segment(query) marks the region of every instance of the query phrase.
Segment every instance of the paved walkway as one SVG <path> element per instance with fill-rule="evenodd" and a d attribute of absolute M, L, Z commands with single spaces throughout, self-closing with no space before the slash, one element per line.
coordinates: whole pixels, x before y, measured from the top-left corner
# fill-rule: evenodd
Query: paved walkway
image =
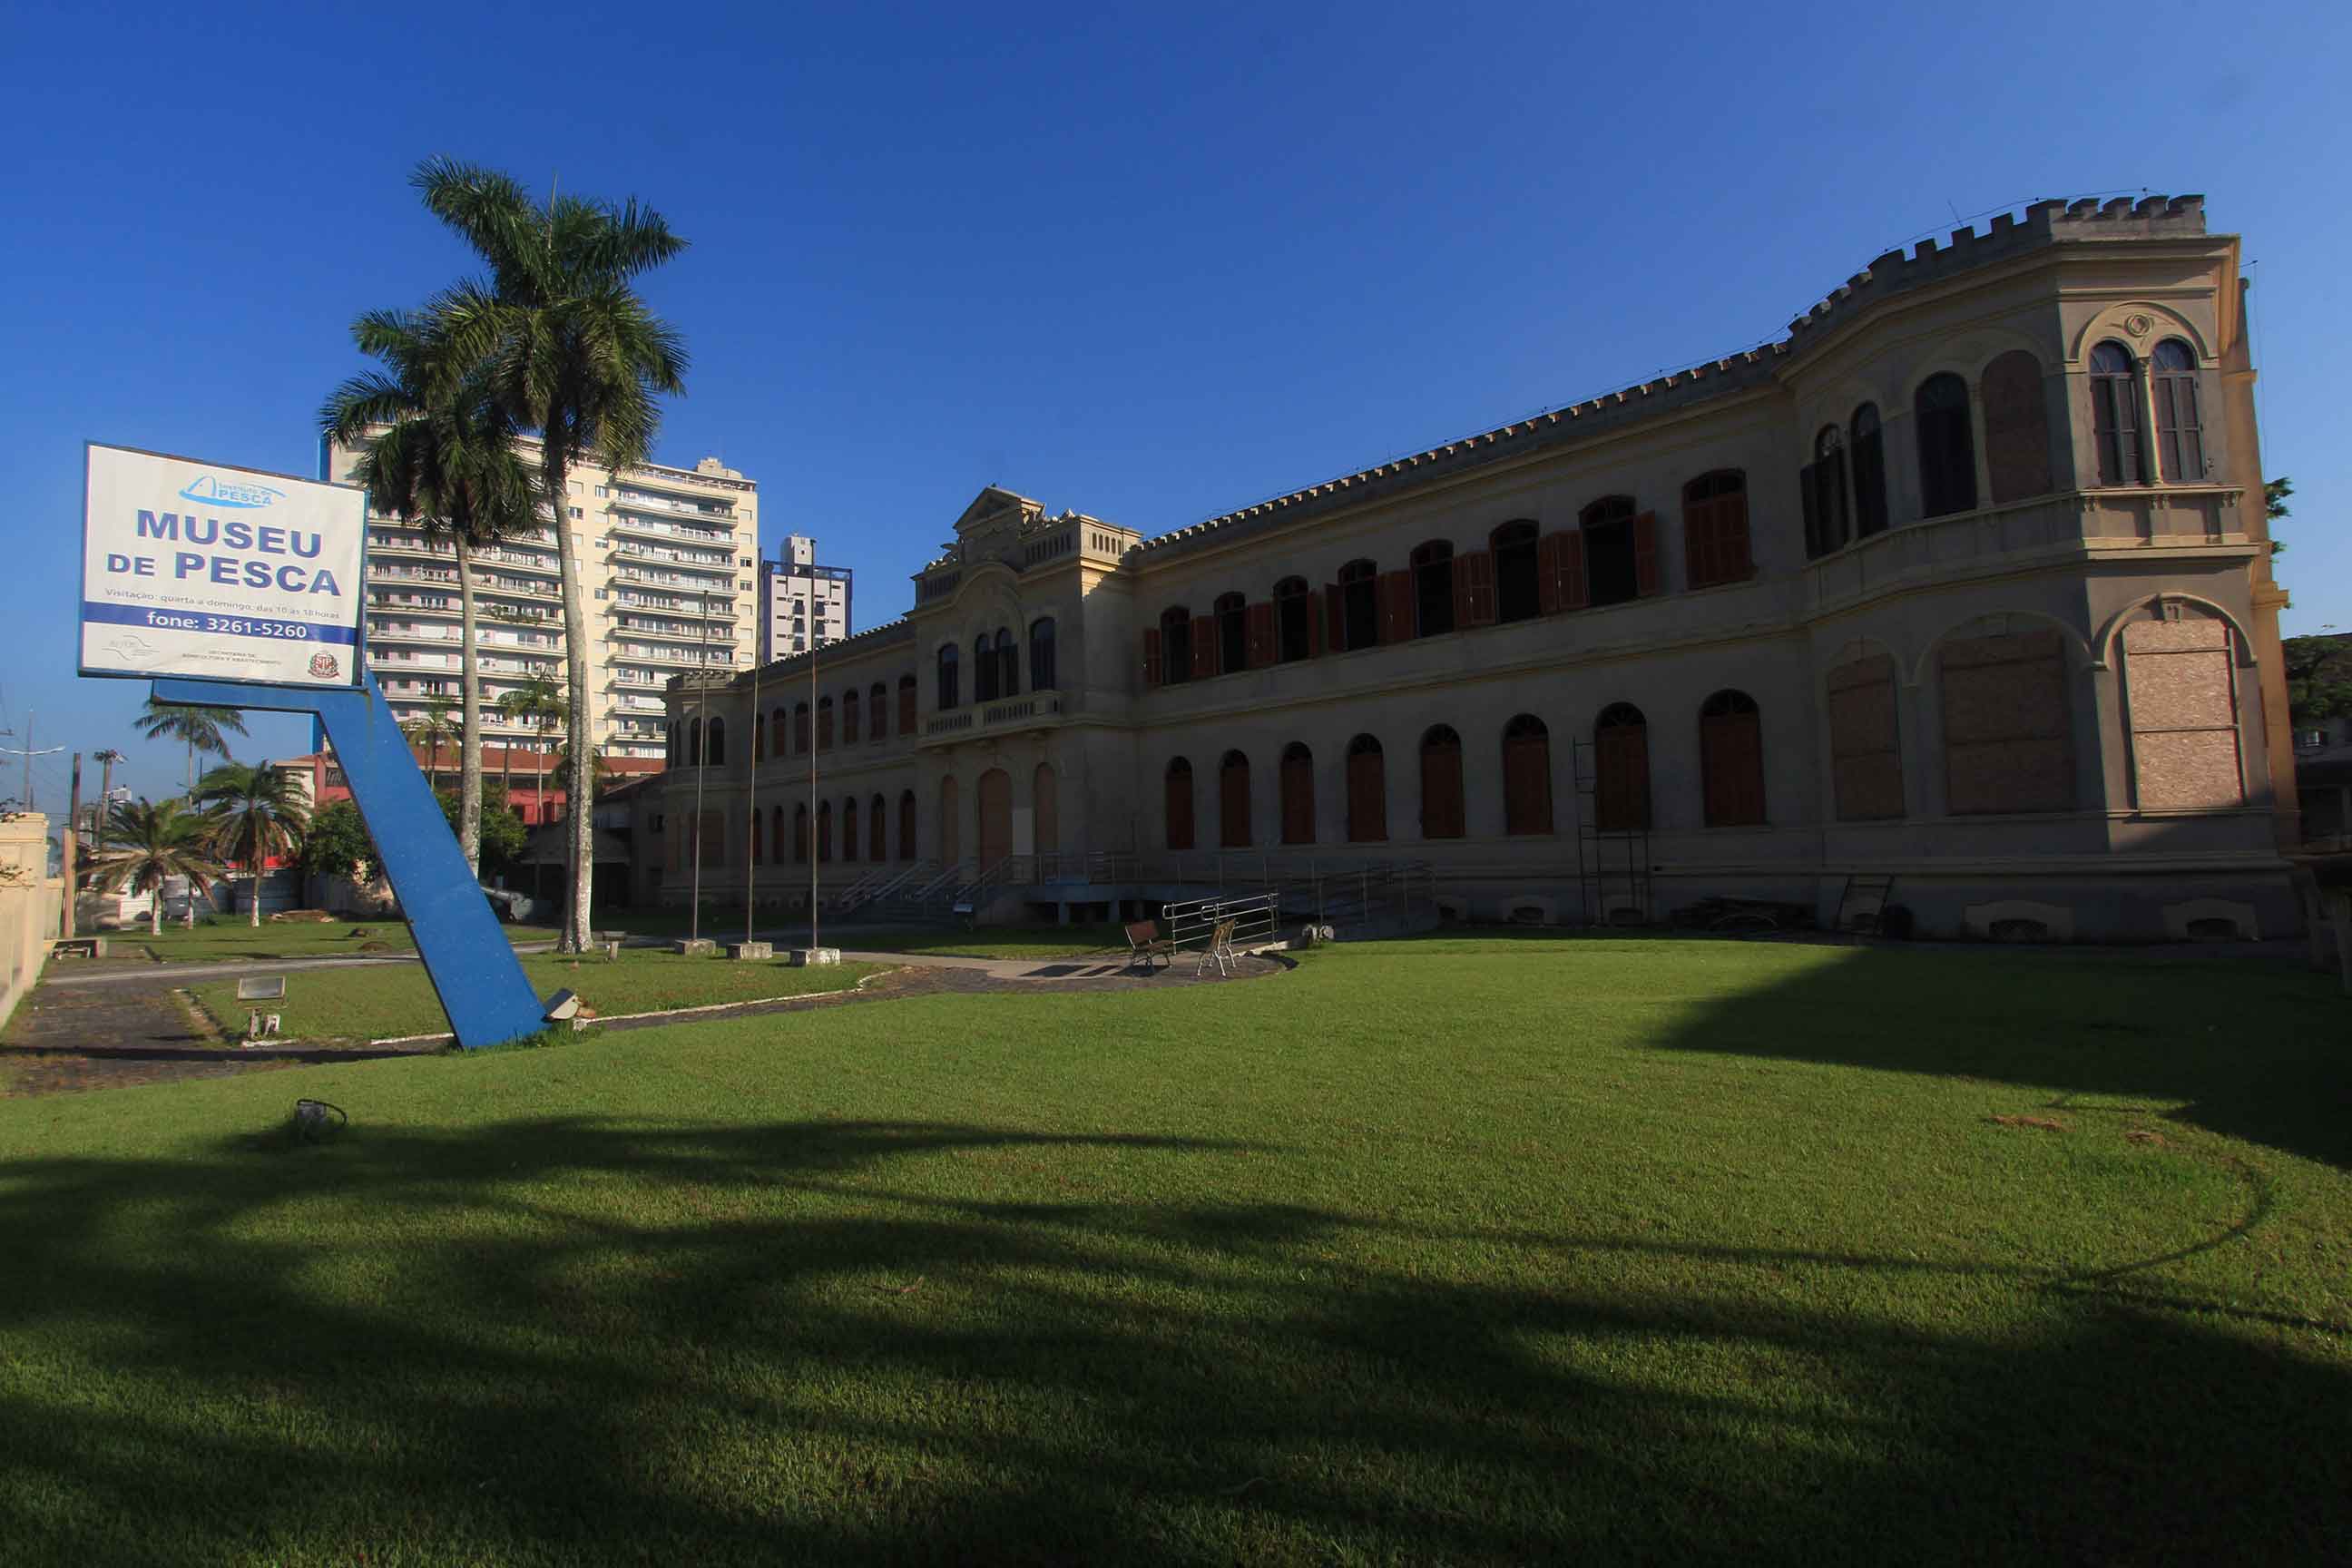
<path fill-rule="evenodd" d="M 336 958 L 278 963 L 143 964 L 128 971 L 87 969 L 52 974 L 20 1004 L 0 1048 L 0 1096 L 25 1096 L 219 1076 L 320 1062 L 431 1054 L 445 1048 L 446 1037 L 385 1045 L 242 1047 L 218 1042 L 172 993 L 192 981 L 243 973 L 336 968 L 407 960 Z M 697 1024 L 941 994 L 1033 994 L 1044 984 L 1058 993 L 1164 990 L 1194 984 L 1190 958 L 1151 973 L 1127 968 L 1117 959 L 1014 960 L 852 952 L 844 960 L 896 966 L 851 991 L 751 1002 L 690 1012 L 602 1020 L 594 1028 L 625 1030 Z M 1242 960 L 1232 981 L 1279 973 L 1280 960 L 1254 956 Z M 1213 965 L 1200 981 L 1221 983 Z"/>

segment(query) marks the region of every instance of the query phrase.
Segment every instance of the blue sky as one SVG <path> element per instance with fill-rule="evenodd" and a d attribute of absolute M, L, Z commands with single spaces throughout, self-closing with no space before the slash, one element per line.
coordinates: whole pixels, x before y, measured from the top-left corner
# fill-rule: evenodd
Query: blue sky
<path fill-rule="evenodd" d="M 361 309 L 417 302 L 467 265 L 404 184 L 418 158 L 443 152 L 593 195 L 646 198 L 693 243 L 646 290 L 691 342 L 690 395 L 669 409 L 657 456 L 684 464 L 712 452 L 761 480 L 768 545 L 797 528 L 857 574 L 860 626 L 905 608 L 908 577 L 987 482 L 1157 532 L 1405 450 L 1762 340 L 1885 248 L 2043 195 L 2204 192 L 2212 226 L 2243 234 L 2252 268 L 2266 467 L 2298 487 L 2280 573 L 2295 595 L 2289 632 L 2352 625 L 2352 553 L 2333 524 L 2352 474 L 2339 399 L 2321 381 L 2346 339 L 2338 292 L 2352 237 L 2340 72 L 2352 6 L 2055 5 L 1945 7 L 1194 6 L 1182 9 L 599 6 L 128 7 L 13 0 L 1 268 L 19 374 L 0 380 L 14 631 L 0 656 L 0 721 L 44 746 L 125 747 L 141 793 L 175 791 L 181 759 L 129 735 L 144 686 L 72 674 L 81 441 L 94 438 L 309 473 L 316 405 L 357 364 L 345 329 Z M 257 716 L 244 756 L 304 750 L 306 725 Z M 35 769 L 43 806 L 63 804 L 59 755 Z"/>

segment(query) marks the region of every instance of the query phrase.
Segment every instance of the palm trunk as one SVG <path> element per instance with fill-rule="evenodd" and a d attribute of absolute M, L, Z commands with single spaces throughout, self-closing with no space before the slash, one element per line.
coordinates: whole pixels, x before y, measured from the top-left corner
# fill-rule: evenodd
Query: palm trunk
<path fill-rule="evenodd" d="M 567 511 L 567 463 L 554 429 L 543 426 L 542 477 L 558 542 L 570 695 L 568 733 L 570 751 L 566 779 L 570 806 L 566 826 L 572 885 L 570 900 L 558 951 L 585 952 L 589 948 L 593 876 L 592 725 L 586 616 L 581 583 L 581 569 Z"/>
<path fill-rule="evenodd" d="M 151 900 L 150 921 L 151 936 L 160 938 L 162 921 L 162 909 L 163 899 L 163 884 L 160 877 L 152 890 Z"/>
<path fill-rule="evenodd" d="M 482 795 L 479 684 L 477 672 L 475 595 L 470 570 L 470 544 L 462 531 L 455 537 L 456 555 L 459 574 L 461 613 L 460 689 L 462 719 L 458 819 L 458 842 L 471 874 L 479 880 Z"/>

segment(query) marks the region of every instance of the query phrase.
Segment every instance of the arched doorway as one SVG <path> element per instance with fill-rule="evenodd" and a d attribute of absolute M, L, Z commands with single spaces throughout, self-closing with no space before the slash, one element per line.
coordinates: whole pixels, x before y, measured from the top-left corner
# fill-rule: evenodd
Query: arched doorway
<path fill-rule="evenodd" d="M 1058 849 L 1058 790 L 1056 774 L 1050 764 L 1040 763 L 1035 771 L 1033 786 L 1034 850 L 1041 855 L 1055 854 Z"/>
<path fill-rule="evenodd" d="M 997 863 L 1011 852 L 1012 839 L 1010 778 L 1004 769 L 990 769 L 979 777 L 977 787 L 978 828 L 980 867 L 983 869 Z"/>

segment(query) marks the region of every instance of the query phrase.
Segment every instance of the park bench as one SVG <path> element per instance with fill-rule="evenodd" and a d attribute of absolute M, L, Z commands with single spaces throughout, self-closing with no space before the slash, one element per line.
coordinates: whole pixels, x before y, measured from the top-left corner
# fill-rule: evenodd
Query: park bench
<path fill-rule="evenodd" d="M 1222 978 L 1229 974 L 1228 964 L 1238 960 L 1239 954 L 1234 948 L 1232 940 L 1237 922 L 1235 919 L 1229 917 L 1216 921 L 1213 928 L 1208 944 L 1196 962 L 1195 977 L 1199 977 L 1209 963 L 1215 962 Z"/>
<path fill-rule="evenodd" d="M 1163 965 L 1172 960 L 1175 950 L 1172 941 L 1160 936 L 1157 921 L 1149 918 L 1126 923 L 1123 930 L 1130 950 L 1129 969 L 1142 963 L 1148 969 L 1152 959 L 1159 958 Z"/>

